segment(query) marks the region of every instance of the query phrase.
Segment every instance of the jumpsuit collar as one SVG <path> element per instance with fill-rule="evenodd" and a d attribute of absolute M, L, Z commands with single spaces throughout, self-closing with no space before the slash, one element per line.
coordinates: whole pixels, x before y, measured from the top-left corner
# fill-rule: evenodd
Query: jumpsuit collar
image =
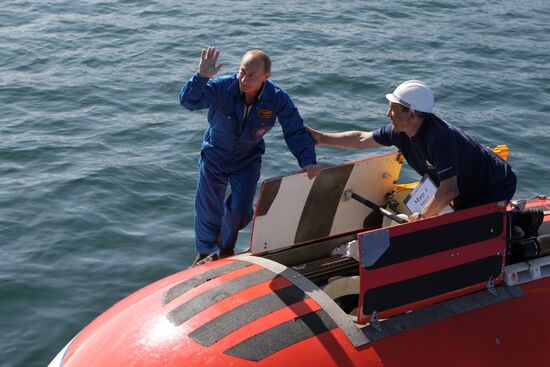
<path fill-rule="evenodd" d="M 263 85 L 262 89 L 259 94 L 256 101 L 262 101 L 272 99 L 274 92 L 274 87 L 272 83 L 268 80 L 266 80 Z M 234 74 L 235 80 L 229 85 L 228 89 L 229 93 L 243 97 L 239 87 L 238 79 L 238 75 Z"/>

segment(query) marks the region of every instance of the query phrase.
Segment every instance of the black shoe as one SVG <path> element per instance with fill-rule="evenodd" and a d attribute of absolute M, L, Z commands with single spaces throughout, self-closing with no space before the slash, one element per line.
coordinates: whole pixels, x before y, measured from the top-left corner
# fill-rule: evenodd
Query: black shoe
<path fill-rule="evenodd" d="M 190 267 L 192 268 L 193 267 L 204 264 L 208 262 L 213 261 L 218 259 L 218 255 L 215 253 L 211 254 L 198 254 Z"/>
<path fill-rule="evenodd" d="M 234 254 L 234 249 L 224 249 L 220 248 L 219 253 L 219 259 L 224 258 L 235 255 Z"/>
<path fill-rule="evenodd" d="M 538 230 L 544 219 L 544 212 L 539 209 L 529 209 L 519 213 L 515 224 L 521 228 L 525 234 L 526 237 L 538 237 Z"/>

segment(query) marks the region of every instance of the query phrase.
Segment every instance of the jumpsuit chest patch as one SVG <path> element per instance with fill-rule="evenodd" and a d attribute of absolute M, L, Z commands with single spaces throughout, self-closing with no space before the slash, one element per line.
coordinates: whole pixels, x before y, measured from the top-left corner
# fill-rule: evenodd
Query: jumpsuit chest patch
<path fill-rule="evenodd" d="M 264 109 L 260 109 L 258 112 L 257 116 L 258 118 L 267 119 L 271 119 L 272 117 L 272 111 L 270 110 Z"/>
<path fill-rule="evenodd" d="M 271 128 L 271 126 L 263 125 L 252 129 L 252 135 L 255 137 L 253 138 L 259 139 L 263 137 Z"/>

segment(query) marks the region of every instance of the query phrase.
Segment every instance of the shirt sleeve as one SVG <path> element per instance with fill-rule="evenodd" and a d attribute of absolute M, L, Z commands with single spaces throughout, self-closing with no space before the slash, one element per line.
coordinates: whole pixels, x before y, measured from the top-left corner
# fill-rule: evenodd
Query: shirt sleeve
<path fill-rule="evenodd" d="M 392 126 L 393 125 L 389 124 L 379 129 L 374 131 L 372 136 L 374 140 L 378 143 L 382 145 L 387 146 L 397 145 L 398 134 L 394 131 Z"/>
<path fill-rule="evenodd" d="M 434 164 L 436 169 L 436 173 L 440 181 L 442 181 L 458 175 L 459 171 L 459 152 L 458 141 L 453 136 L 451 132 L 446 134 L 442 134 L 436 138 L 431 146 L 431 151 L 430 155 L 433 157 Z"/>
<path fill-rule="evenodd" d="M 216 79 L 211 79 L 200 76 L 198 73 L 195 73 L 190 80 L 187 81 L 181 89 L 179 95 L 179 101 L 182 106 L 192 111 L 211 107 L 214 103 L 217 95 L 216 91 L 217 87 Z"/>
<path fill-rule="evenodd" d="M 304 167 L 308 165 L 317 164 L 315 149 L 315 143 L 313 139 L 304 127 L 303 120 L 294 104 L 286 92 L 279 92 L 280 94 L 278 99 L 280 103 L 277 110 L 277 117 L 282 127 L 285 141 L 289 149 L 298 161 L 300 167 Z"/>

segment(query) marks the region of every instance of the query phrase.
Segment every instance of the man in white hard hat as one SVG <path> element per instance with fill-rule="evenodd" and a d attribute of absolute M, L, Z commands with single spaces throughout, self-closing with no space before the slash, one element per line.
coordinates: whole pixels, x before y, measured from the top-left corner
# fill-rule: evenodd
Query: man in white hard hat
<path fill-rule="evenodd" d="M 427 174 L 438 187 L 431 201 L 419 212 L 413 213 L 409 218 L 413 220 L 436 215 L 454 200 L 454 209 L 462 209 L 497 201 L 508 201 L 513 197 L 516 187 L 516 177 L 509 164 L 489 149 L 482 146 L 458 128 L 442 120 L 433 113 L 434 101 L 433 92 L 424 82 L 411 80 L 403 83 L 396 88 L 393 93 L 385 95 L 389 102 L 388 117 L 392 120 L 390 124 L 372 132 L 352 131 L 337 133 L 329 133 L 308 129 L 317 144 L 347 148 L 370 148 L 394 145 L 401 151 L 410 166 L 423 176 Z"/>

